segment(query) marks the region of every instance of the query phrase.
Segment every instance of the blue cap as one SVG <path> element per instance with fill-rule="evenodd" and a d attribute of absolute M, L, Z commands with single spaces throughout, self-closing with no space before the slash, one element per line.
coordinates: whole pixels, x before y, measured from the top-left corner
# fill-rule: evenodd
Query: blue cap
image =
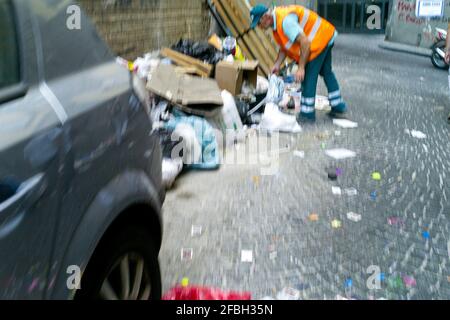
<path fill-rule="evenodd" d="M 252 21 L 251 26 L 250 28 L 253 29 L 258 25 L 261 19 L 264 15 L 264 14 L 268 12 L 269 8 L 265 5 L 263 4 L 257 4 L 255 7 L 254 6 L 250 12 L 250 13 Z"/>

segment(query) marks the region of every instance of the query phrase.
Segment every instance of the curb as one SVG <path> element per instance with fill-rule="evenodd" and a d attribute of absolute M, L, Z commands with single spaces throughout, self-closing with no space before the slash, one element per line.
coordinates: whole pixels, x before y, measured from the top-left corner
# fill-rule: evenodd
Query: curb
<path fill-rule="evenodd" d="M 393 51 L 408 53 L 426 57 L 430 57 L 432 52 L 431 49 L 413 46 L 404 44 L 387 41 L 386 40 L 379 44 L 380 48 Z"/>

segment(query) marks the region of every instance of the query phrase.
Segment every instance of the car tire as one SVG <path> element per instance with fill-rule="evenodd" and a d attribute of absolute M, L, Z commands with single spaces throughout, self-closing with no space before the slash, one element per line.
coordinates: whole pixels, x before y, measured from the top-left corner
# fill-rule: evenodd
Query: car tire
<path fill-rule="evenodd" d="M 81 288 L 77 292 L 75 299 L 80 300 L 161 300 L 161 279 L 157 253 L 152 239 L 147 230 L 138 226 L 130 226 L 111 235 L 102 242 L 89 263 L 81 281 Z M 139 284 L 139 273 L 141 279 Z M 147 291 L 150 285 L 150 292 Z"/>

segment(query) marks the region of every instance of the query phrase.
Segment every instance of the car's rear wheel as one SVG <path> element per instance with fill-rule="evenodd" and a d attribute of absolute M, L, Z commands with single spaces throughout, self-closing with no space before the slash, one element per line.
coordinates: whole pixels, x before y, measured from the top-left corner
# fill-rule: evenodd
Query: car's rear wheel
<path fill-rule="evenodd" d="M 127 228 L 116 235 L 110 237 L 101 243 L 92 260 L 88 265 L 86 272 L 83 276 L 81 284 L 81 288 L 76 295 L 76 299 L 104 300 L 157 300 L 161 298 L 161 280 L 157 254 L 151 238 L 146 230 L 140 227 L 134 226 Z"/>

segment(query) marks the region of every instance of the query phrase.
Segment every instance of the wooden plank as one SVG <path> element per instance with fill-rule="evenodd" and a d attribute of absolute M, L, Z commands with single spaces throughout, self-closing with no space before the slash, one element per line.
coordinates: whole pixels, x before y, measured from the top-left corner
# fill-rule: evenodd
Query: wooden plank
<path fill-rule="evenodd" d="M 255 6 L 257 3 L 257 1 L 255 0 L 249 0 L 248 2 L 245 0 L 235 0 L 239 2 L 240 2 L 246 6 L 250 13 L 251 8 Z M 262 33 L 268 38 L 270 43 L 271 43 L 273 48 L 274 48 L 276 56 L 278 55 L 278 45 L 274 43 L 275 42 L 271 39 L 274 37 L 268 35 L 264 32 L 262 30 L 258 30 Z M 282 62 L 286 61 L 289 63 L 290 63 L 294 60 L 288 57 Z"/>
<path fill-rule="evenodd" d="M 259 61 L 262 67 L 266 74 L 270 74 L 270 63 L 267 62 L 267 57 L 265 54 L 264 49 L 261 49 L 258 42 L 249 34 L 248 34 L 244 36 L 244 39 L 248 45 L 252 48 L 252 51 Z"/>
<path fill-rule="evenodd" d="M 239 34 L 234 25 L 230 19 L 225 12 L 225 10 L 219 0 L 212 0 L 213 3 L 217 11 L 226 25 L 230 30 L 233 36 L 233 37 L 237 38 Z"/>
<path fill-rule="evenodd" d="M 249 49 L 255 57 L 260 63 L 260 65 L 263 70 L 265 74 L 269 75 L 270 70 L 264 58 L 264 53 L 261 53 L 251 37 L 247 33 L 243 38 Z M 221 3 L 227 14 L 233 22 L 236 28 L 241 34 L 246 31 L 235 14 L 230 5 L 228 1 L 222 0 Z"/>
<path fill-rule="evenodd" d="M 211 73 L 213 66 L 209 64 L 203 62 L 199 60 L 189 56 L 176 51 L 168 48 L 163 48 L 164 53 L 177 58 L 185 61 L 186 62 L 190 63 L 203 71 L 207 73 Z"/>
<path fill-rule="evenodd" d="M 168 48 L 163 48 L 160 53 L 165 57 L 171 59 L 178 64 L 184 67 L 194 67 L 196 68 L 207 77 L 211 75 L 213 68 L 211 65 L 204 63 L 203 62 L 199 60 L 170 49 Z"/>
<path fill-rule="evenodd" d="M 266 49 L 273 63 L 276 59 L 278 53 L 275 45 L 272 40 L 272 36 L 268 35 L 259 28 L 254 28 L 256 34 L 262 43 L 262 44 Z M 241 11 L 242 19 L 245 21 L 244 25 L 247 29 L 250 28 L 251 23 L 250 12 L 251 8 L 247 4 L 246 0 L 236 0 L 232 2 L 237 10 Z"/>
<path fill-rule="evenodd" d="M 262 46 L 261 41 L 257 36 L 254 30 L 247 32 L 252 42 L 251 47 L 258 51 L 261 57 L 260 62 L 267 66 L 269 68 L 273 67 L 274 60 L 268 56 L 267 50 Z M 249 30 L 250 24 L 246 20 L 243 13 L 240 9 L 236 4 L 235 0 L 223 0 L 228 3 L 229 8 L 234 15 L 236 23 L 240 25 L 242 32 L 243 33 Z"/>
<path fill-rule="evenodd" d="M 229 18 L 220 2 L 217 0 L 212 0 L 213 4 L 215 7 L 218 13 L 221 17 L 226 26 L 229 28 L 231 33 L 232 33 L 233 37 L 237 38 L 239 35 L 234 25 Z M 248 59 L 254 60 L 255 58 L 254 56 L 248 48 L 244 41 L 240 39 L 237 40 L 237 41 L 243 52 L 244 56 Z"/>
<path fill-rule="evenodd" d="M 182 67 L 189 68 L 194 68 L 196 74 L 202 77 L 209 77 L 208 73 L 201 69 L 191 63 L 179 58 L 164 51 L 164 49 L 162 49 L 160 53 L 161 55 L 170 59 L 176 64 Z"/>
<path fill-rule="evenodd" d="M 230 30 L 233 36 L 233 37 L 238 38 L 239 35 L 231 20 L 230 20 L 223 7 L 221 3 L 217 0 L 213 0 L 213 3 L 217 11 L 226 25 Z M 237 41 L 243 52 L 245 57 L 247 57 L 247 59 L 251 59 L 254 60 L 255 58 L 254 56 L 248 48 L 246 44 L 240 39 L 237 40 Z"/>

